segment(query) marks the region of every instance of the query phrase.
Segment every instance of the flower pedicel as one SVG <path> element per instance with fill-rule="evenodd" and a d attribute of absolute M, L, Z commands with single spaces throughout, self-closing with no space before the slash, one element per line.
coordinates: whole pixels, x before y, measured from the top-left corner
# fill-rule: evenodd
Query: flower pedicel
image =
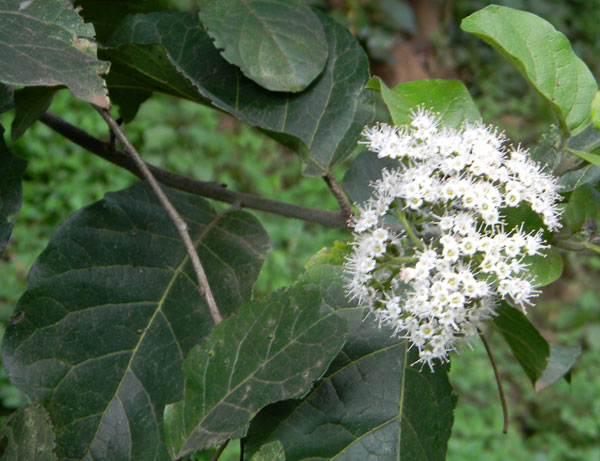
<path fill-rule="evenodd" d="M 381 124 L 364 129 L 365 144 L 381 158 L 386 157 L 399 160 L 399 168 L 389 171 L 384 169 L 382 178 L 374 183 L 371 199 L 358 207 L 361 215 L 355 220 L 353 250 L 345 264 L 348 295 L 370 309 L 380 322 L 390 325 L 398 336 L 408 339 L 419 349 L 419 362 L 427 364 L 433 371 L 433 360 L 447 361 L 448 352 L 456 349 L 458 343 L 476 336 L 481 323 L 494 315 L 498 298 L 509 298 L 524 310 L 538 293 L 533 277 L 528 272 L 524 257 L 538 254 L 546 247 L 541 230 L 527 233 L 520 227 L 508 229 L 503 214 L 525 202 L 539 215 L 550 231 L 560 228 L 556 204 L 560 197 L 555 179 L 529 158 L 527 152 L 518 147 L 505 148 L 505 137 L 494 129 L 479 123 L 466 123 L 458 130 L 442 126 L 438 118 L 430 111 L 419 109 L 412 114 L 411 126 L 397 127 Z"/>

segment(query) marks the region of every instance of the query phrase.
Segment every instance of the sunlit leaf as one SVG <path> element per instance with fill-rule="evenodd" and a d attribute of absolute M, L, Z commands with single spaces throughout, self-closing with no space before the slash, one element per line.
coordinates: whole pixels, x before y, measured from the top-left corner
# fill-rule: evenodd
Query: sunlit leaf
<path fill-rule="evenodd" d="M 420 80 L 400 84 L 391 89 L 387 87 L 379 77 L 375 77 L 367 83 L 367 88 L 380 92 L 384 102 L 389 110 L 394 124 L 398 126 L 409 124 L 411 111 L 420 106 L 438 113 L 445 125 L 457 128 L 461 126 L 464 121 L 478 121 L 481 117 L 479 111 L 463 83 L 455 80 Z"/>
<path fill-rule="evenodd" d="M 597 90 L 597 84 L 592 74 L 583 61 L 575 55 L 567 38 L 544 19 L 531 13 L 497 5 L 491 5 L 476 12 L 464 19 L 461 24 L 462 29 L 479 37 L 488 43 L 501 53 L 519 70 L 551 107 L 558 117 L 564 130 L 575 134 L 585 128 L 591 121 L 590 104 Z"/>
<path fill-rule="evenodd" d="M 82 99 L 103 107 L 109 107 L 109 102 L 103 80 L 100 76 L 108 71 L 109 64 L 96 59 L 96 45 L 94 39 L 94 27 L 90 24 L 86 24 L 69 3 L 62 0 L 0 0 L 0 42 L 2 42 L 2 52 L 0 56 L 0 82 L 16 85 L 31 86 L 67 86 L 74 95 Z"/>
<path fill-rule="evenodd" d="M 309 389 L 313 381 L 321 376 L 343 345 L 346 329 L 345 322 L 329 307 L 325 305 L 318 290 L 308 289 L 301 284 L 277 292 L 259 301 L 252 301 L 241 308 L 237 315 L 219 324 L 202 344 L 192 349 L 184 364 L 186 384 L 184 401 L 166 406 L 165 423 L 169 453 L 177 459 L 193 451 L 205 449 L 229 439 L 244 436 L 251 419 L 262 408 L 268 404 L 285 399 L 299 397 Z"/>
<path fill-rule="evenodd" d="M 30 272 L 27 290 L 17 304 L 15 321 L 7 328 L 2 347 L 2 361 L 13 384 L 44 405 L 53 422 L 57 439 L 57 454 L 60 459 L 170 459 L 164 441 L 162 419 L 164 404 L 183 398 L 184 381 L 182 364 L 190 349 L 210 333 L 214 324 L 199 290 L 189 259 L 174 226 L 148 186 L 142 183 L 131 188 L 106 195 L 104 199 L 77 212 L 60 226 Z M 205 200 L 192 195 L 165 189 L 171 200 L 190 227 L 190 234 L 206 272 L 218 306 L 226 318 L 248 300 L 267 248 L 267 238 L 260 224 L 248 213 L 241 211 L 217 213 Z"/>
<path fill-rule="evenodd" d="M 281 0 L 271 0 L 267 2 L 260 0 L 200 0 L 200 19 L 222 55 L 228 62 L 239 67 L 244 75 L 266 89 L 274 91 L 298 92 L 304 90 L 323 70 L 328 55 L 327 43 L 321 22 L 308 6 L 301 3 Z"/>
<path fill-rule="evenodd" d="M 591 103 L 590 110 L 591 108 L 591 118 L 593 127 L 597 130 L 600 130 L 600 92 L 597 92 L 594 97 Z"/>

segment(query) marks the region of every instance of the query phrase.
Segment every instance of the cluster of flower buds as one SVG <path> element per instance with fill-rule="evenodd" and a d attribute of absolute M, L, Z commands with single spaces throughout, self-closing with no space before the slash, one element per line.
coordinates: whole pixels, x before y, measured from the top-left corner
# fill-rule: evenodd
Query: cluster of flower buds
<path fill-rule="evenodd" d="M 398 336 L 408 339 L 420 350 L 420 361 L 433 369 L 433 360 L 446 361 L 448 352 L 456 349 L 458 343 L 476 336 L 482 323 L 494 315 L 498 298 L 508 298 L 524 309 L 538 293 L 534 280 L 528 271 L 527 257 L 537 255 L 546 247 L 541 230 L 525 233 L 523 225 L 509 228 L 504 218 L 524 202 L 541 217 L 546 227 L 552 231 L 560 227 L 557 205 L 559 198 L 557 182 L 520 148 L 507 148 L 504 136 L 491 127 L 478 123 L 466 123 L 458 130 L 442 126 L 438 118 L 430 111 L 420 109 L 413 113 L 410 126 L 397 127 L 381 124 L 364 130 L 365 144 L 381 158 L 386 157 L 399 160 L 398 169 L 384 170 L 381 179 L 372 184 L 373 191 L 370 199 L 359 207 L 360 214 L 354 223 L 354 239 L 352 251 L 345 264 L 348 294 L 370 309 L 380 322 L 390 325 Z"/>

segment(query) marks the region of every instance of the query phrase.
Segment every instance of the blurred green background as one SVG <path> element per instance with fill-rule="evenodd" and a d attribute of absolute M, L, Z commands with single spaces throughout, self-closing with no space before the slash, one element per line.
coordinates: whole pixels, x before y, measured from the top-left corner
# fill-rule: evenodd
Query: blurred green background
<path fill-rule="evenodd" d="M 578 254 L 567 254 L 564 277 L 544 290 L 536 307 L 529 310 L 529 316 L 550 343 L 583 347 L 569 384 L 564 380 L 536 395 L 520 366 L 515 362 L 499 334 L 488 332 L 504 383 L 510 411 L 510 433 L 502 435 L 502 417 L 493 373 L 482 345 L 477 344 L 452 358 L 451 380 L 459 397 L 448 460 L 600 460 L 600 293 L 597 282 L 600 272 L 600 257 Z M 459 31 L 460 19 L 489 3 L 472 1 L 316 0 L 309 2 L 323 9 L 350 28 L 369 52 L 374 73 L 383 75 L 391 85 L 410 78 L 459 78 L 467 84 L 486 121 L 502 127 L 512 140 L 532 146 L 553 120 L 539 97 L 531 90 L 513 67 L 484 43 Z M 157 95 L 143 105 L 136 119 L 125 130 L 148 162 L 197 179 L 224 182 L 232 189 L 306 206 L 334 210 L 338 207 L 322 179 L 302 177 L 300 159 L 254 129 L 209 108 Z M 24 180 L 24 200 L 11 240 L 4 253 L 0 269 L 0 334 L 9 318 L 17 300 L 25 287 L 28 270 L 58 224 L 74 211 L 101 198 L 105 192 L 121 189 L 138 181 L 132 175 L 88 153 L 37 122 L 19 141 L 9 144 L 15 154 L 30 161 Z M 255 296 L 262 296 L 294 281 L 311 255 L 334 240 L 348 238 L 345 232 L 253 211 L 267 230 L 273 245 L 255 289 Z M 542 1 L 506 1 L 500 3 L 540 14 L 566 35 L 596 76 L 600 75 L 599 41 L 600 5 L 599 1 Z M 90 133 L 105 139 L 108 130 L 95 111 L 61 90 L 50 109 Z M 10 384 L 0 369 L 0 412 L 5 415 L 24 402 L 24 397 Z M 222 459 L 234 459 L 240 447 L 233 441 Z M 12 113 L 0 115 L 0 123 L 8 129 Z M 340 181 L 348 164 L 335 169 Z M 407 63 L 415 62 L 410 74 L 405 74 Z M 211 459 L 208 454 L 195 459 Z"/>

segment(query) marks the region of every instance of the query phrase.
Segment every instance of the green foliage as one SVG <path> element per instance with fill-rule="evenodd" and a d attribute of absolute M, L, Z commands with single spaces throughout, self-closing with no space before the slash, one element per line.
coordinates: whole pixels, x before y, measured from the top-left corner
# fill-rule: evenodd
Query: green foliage
<path fill-rule="evenodd" d="M 244 75 L 264 88 L 273 91 L 298 92 L 304 90 L 322 71 L 326 63 L 328 51 L 323 26 L 313 11 L 308 7 L 300 3 L 277 0 L 266 3 L 258 0 L 241 1 L 237 0 L 225 0 L 217 2 L 206 0 L 201 0 L 200 5 L 200 20 L 225 59 L 230 63 L 238 66 Z M 243 23 L 243 27 L 236 26 Z"/>
<path fill-rule="evenodd" d="M 54 453 L 55 443 L 55 437 L 52 424 L 47 411 L 39 403 L 21 408 L 11 415 L 0 432 L 0 454 L 3 460 L 12 460 L 16 461 L 23 460 L 55 461 L 57 459 Z"/>
<path fill-rule="evenodd" d="M 561 124 L 567 132 L 576 134 L 584 129 L 590 122 L 590 104 L 597 90 L 596 81 L 586 65 L 573 52 L 567 38 L 546 21 L 533 14 L 495 5 L 490 6 L 464 19 L 461 24 L 462 29 L 487 41 L 506 57 L 523 73 L 525 77 L 546 100 L 558 117 Z"/>
<path fill-rule="evenodd" d="M 15 114 L 1 116 L 3 127 L 12 121 L 11 150 L 1 142 L 0 203 L 0 249 L 7 244 L 25 185 L 23 209 L 3 257 L 14 264 L 1 266 L 0 319 L 8 324 L 1 354 L 10 380 L 34 402 L 8 417 L 0 441 L 6 459 L 211 459 L 217 444 L 245 435 L 244 459 L 445 459 L 455 416 L 456 396 L 448 379 L 449 366 L 418 370 L 410 365 L 418 360 L 418 349 L 380 325 L 347 298 L 342 265 L 351 247 L 343 241 L 313 255 L 297 278 L 307 257 L 336 238 L 346 239 L 350 229 L 325 231 L 312 224 L 259 213 L 260 222 L 244 210 L 213 207 L 201 198 L 173 190 L 165 190 L 185 220 L 225 321 L 215 326 L 175 228 L 148 187 L 121 170 L 73 153 L 36 120 L 50 107 L 92 134 L 108 141 L 107 129 L 88 104 L 67 99 L 66 86 L 79 99 L 107 107 L 105 82 L 126 123 L 125 132 L 150 163 L 195 179 L 225 183 L 232 189 L 321 209 L 339 207 L 322 179 L 301 178 L 299 154 L 307 176 L 343 175 L 346 194 L 358 204 L 370 196 L 370 183 L 398 164 L 364 151 L 351 162 L 362 127 L 373 119 L 375 98 L 379 98 L 396 124 L 407 123 L 410 111 L 422 104 L 438 112 L 451 127 L 482 118 L 476 103 L 487 101 L 480 90 L 473 101 L 463 82 L 438 80 L 410 82 L 389 89 L 380 78 L 370 78 L 367 56 L 348 29 L 302 2 L 193 1 L 201 12 L 175 13 L 172 9 L 190 6 L 184 1 L 77 0 L 81 12 L 62 0 L 0 1 L 0 27 L 7 50 L 0 73 L 0 114 L 16 106 Z M 572 258 L 551 248 L 526 261 L 547 299 L 530 319 L 505 303 L 492 322 L 509 346 L 492 336 L 491 343 L 509 387 L 513 406 L 527 440 L 510 434 L 508 447 L 489 434 L 497 408 L 459 406 L 449 459 L 490 458 L 490 445 L 495 455 L 517 460 L 528 450 L 558 459 L 592 459 L 599 456 L 600 416 L 594 403 L 598 395 L 598 296 L 589 282 L 600 268 L 599 257 Z M 559 176 L 565 195 L 563 230 L 552 236 L 557 247 L 598 251 L 599 132 L 595 129 L 597 84 L 564 35 L 534 14 L 491 5 L 463 20 L 463 28 L 492 44 L 526 77 L 557 117 L 562 129 L 551 129 L 530 154 Z M 371 14 L 384 14 L 381 28 L 388 31 L 367 44 L 374 50 L 394 32 L 413 33 L 417 24 L 406 1 L 384 0 L 357 6 L 358 36 L 365 39 Z M 490 390 L 480 388 L 482 350 L 476 348 L 468 365 L 453 357 L 453 384 L 470 403 L 490 402 Z M 529 207 L 507 208 L 507 228 L 541 229 L 543 223 Z M 507 103 L 536 120 L 523 126 L 523 133 L 535 133 L 547 120 L 539 107 L 526 108 L 529 97 Z M 0 373 L 0 397 L 5 409 L 22 405 L 24 400 Z M 570 284 L 588 283 L 577 295 L 559 300 L 570 308 L 546 306 L 563 293 L 567 277 Z M 502 95 L 503 70 L 480 86 Z M 481 105 L 484 117 L 503 114 L 502 104 Z M 533 398 L 533 389 L 520 383 L 526 376 L 537 390 L 558 398 Z M 268 248 L 267 230 L 274 248 L 259 279 L 258 275 Z M 49 238 L 47 245 L 25 280 L 30 264 Z M 574 397 L 565 398 L 566 380 L 572 381 Z M 240 456 L 234 442 L 224 457 Z M 551 439 L 558 432 L 565 434 L 559 443 Z M 572 277 L 575 264 L 587 264 Z M 181 98 L 151 97 L 156 92 Z M 24 289 L 12 316 L 9 311 Z"/>
<path fill-rule="evenodd" d="M 41 86 L 39 87 L 28 87 L 15 91 L 14 95 L 15 111 L 15 115 L 11 127 L 11 140 L 15 141 L 34 123 L 49 109 L 55 94 L 59 88 L 51 87 Z"/>
<path fill-rule="evenodd" d="M 452 409 L 457 401 L 447 380 L 445 367 L 440 367 L 434 372 L 416 369 L 409 365 L 417 359 L 415 348 L 410 353 L 408 342 L 391 337 L 390 332 L 379 328 L 373 318 L 363 318 L 365 313 L 355 308 L 343 308 L 339 313 L 350 322 L 350 332 L 342 351 L 319 384 L 302 400 L 285 402 L 267 407 L 252 422 L 246 444 L 246 456 L 251 456 L 261 445 L 278 439 L 283 445 L 287 459 L 368 459 L 369 455 L 381 459 L 397 459 L 401 456 L 410 459 L 444 459 L 453 419 Z M 310 411 L 318 407 L 318 412 Z"/>
<path fill-rule="evenodd" d="M 159 91 L 205 103 L 209 101 L 216 107 L 245 122 L 263 129 L 267 134 L 303 156 L 308 163 L 307 174 L 318 176 L 348 158 L 354 149 L 362 127 L 372 119 L 374 110 L 371 93 L 362 90 L 368 78 L 368 62 L 364 52 L 348 31 L 325 16 L 319 15 L 329 47 L 327 65 L 317 81 L 301 94 L 293 95 L 268 91 L 240 75 L 238 69 L 224 60 L 201 25 L 196 14 L 164 13 L 134 16 L 125 20 L 111 38 L 109 47 L 99 54 L 113 63 L 107 79 L 109 90 L 116 88 L 144 96 L 151 91 Z M 115 102 L 126 109 L 127 113 L 134 113 L 135 109 L 127 106 L 132 95 L 125 101 L 118 99 L 121 94 L 117 92 Z"/>
<path fill-rule="evenodd" d="M 107 72 L 109 65 L 96 59 L 96 46 L 93 39 L 95 33 L 93 26 L 85 23 L 69 3 L 51 0 L 25 1 L 13 0 L 3 0 L 0 4 L 0 20 L 4 25 L 0 37 L 4 45 L 3 64 L 0 68 L 0 81 L 13 85 L 40 86 L 66 85 L 75 96 L 100 106 L 108 107 L 109 103 L 104 82 L 99 75 Z"/>
<path fill-rule="evenodd" d="M 210 332 L 212 321 L 196 283 L 187 254 L 177 238 L 175 229 L 147 186 L 141 184 L 125 191 L 106 195 L 104 200 L 85 208 L 63 224 L 31 271 L 27 290 L 16 309 L 23 314 L 7 331 L 3 345 L 3 362 L 13 383 L 33 398 L 43 401 L 56 427 L 59 457 L 81 457 L 88 453 L 101 457 L 121 456 L 130 452 L 141 458 L 157 452 L 166 457 L 160 418 L 152 416 L 162 413 L 162 407 L 183 392 L 182 362 L 193 345 Z M 257 221 L 245 212 L 235 211 L 217 214 L 204 200 L 183 193 L 170 191 L 170 198 L 187 220 L 196 246 L 223 315 L 231 315 L 249 296 L 266 251 L 266 236 Z M 136 421 L 129 431 L 113 433 L 112 428 L 132 418 Z M 234 290 L 218 280 L 228 280 Z M 168 249 L 164 254 L 157 248 Z"/>
<path fill-rule="evenodd" d="M 309 289 L 301 284 L 284 291 L 280 291 L 259 301 L 251 302 L 240 309 L 238 315 L 219 324 L 203 344 L 192 349 L 184 364 L 186 380 L 185 400 L 165 407 L 165 423 L 169 452 L 176 459 L 190 452 L 211 447 L 232 438 L 244 436 L 250 421 L 259 410 L 271 402 L 302 396 L 310 387 L 311 383 L 323 374 L 344 343 L 345 323 L 323 300 L 318 290 Z"/>
<path fill-rule="evenodd" d="M 260 450 L 253 455 L 250 461 L 285 461 L 285 455 L 283 447 L 279 441 L 275 441 L 264 445 L 260 449 Z"/>
<path fill-rule="evenodd" d="M 389 89 L 378 77 L 374 77 L 366 86 L 381 93 L 384 102 L 390 112 L 394 124 L 398 126 L 405 125 L 410 122 L 410 114 L 413 109 L 420 106 L 427 107 L 438 113 L 445 124 L 452 127 L 459 128 L 465 120 L 470 121 L 476 121 L 481 118 L 480 114 L 467 89 L 462 82 L 449 80 L 436 80 L 408 82 Z"/>

